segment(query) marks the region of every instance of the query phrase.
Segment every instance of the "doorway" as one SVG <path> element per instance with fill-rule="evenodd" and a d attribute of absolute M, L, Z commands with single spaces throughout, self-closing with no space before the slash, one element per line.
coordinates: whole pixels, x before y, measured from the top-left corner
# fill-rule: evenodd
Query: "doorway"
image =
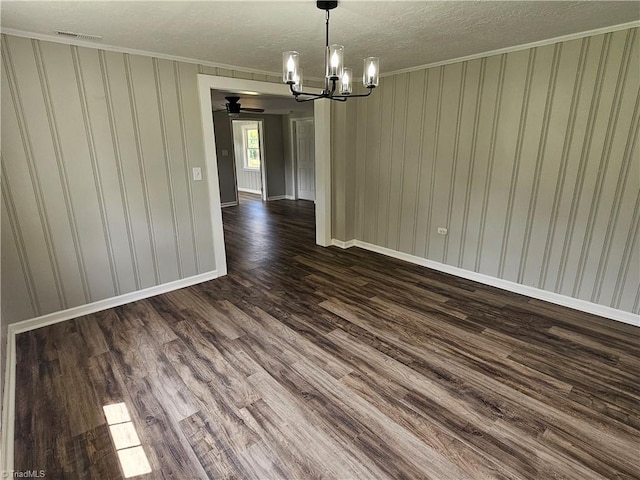
<path fill-rule="evenodd" d="M 293 144 L 293 151 L 295 170 L 295 176 L 296 198 L 306 200 L 315 201 L 316 197 L 315 186 L 315 158 L 314 123 L 313 118 L 292 119 L 291 125 Z"/>
<path fill-rule="evenodd" d="M 207 191 L 209 200 L 211 226 L 216 267 L 216 272 L 219 276 L 225 275 L 227 271 L 218 169 L 218 159 L 216 151 L 216 142 L 213 121 L 211 95 L 211 90 L 242 91 L 249 91 L 261 94 L 289 96 L 290 92 L 286 85 L 261 81 L 198 74 L 198 86 L 201 111 L 201 120 L 204 143 Z M 314 107 L 316 178 L 316 199 L 315 208 L 316 244 L 323 246 L 331 246 L 331 170 L 330 166 L 331 146 L 331 110 L 327 101 L 318 101 Z"/>
<path fill-rule="evenodd" d="M 232 120 L 232 128 L 234 159 L 238 192 L 242 192 L 260 195 L 263 201 L 267 200 L 265 155 L 264 142 L 264 123 L 262 119 L 250 120 L 243 119 L 241 120 Z"/>

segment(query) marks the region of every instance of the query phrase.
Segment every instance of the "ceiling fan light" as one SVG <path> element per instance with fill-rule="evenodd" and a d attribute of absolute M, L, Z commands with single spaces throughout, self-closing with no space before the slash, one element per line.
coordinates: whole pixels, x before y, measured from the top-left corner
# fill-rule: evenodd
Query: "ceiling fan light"
<path fill-rule="evenodd" d="M 378 86 L 379 82 L 379 57 L 369 57 L 364 59 L 363 80 L 363 84 L 365 88 L 373 88 Z"/>
<path fill-rule="evenodd" d="M 327 50 L 327 70 L 326 74 L 327 78 L 337 80 L 341 78 L 343 73 L 344 46 L 335 44 L 329 46 Z"/>
<path fill-rule="evenodd" d="M 297 72 L 299 68 L 299 56 L 298 52 L 294 51 L 287 51 L 283 53 L 283 82 L 289 84 L 295 83 L 295 77 Z"/>

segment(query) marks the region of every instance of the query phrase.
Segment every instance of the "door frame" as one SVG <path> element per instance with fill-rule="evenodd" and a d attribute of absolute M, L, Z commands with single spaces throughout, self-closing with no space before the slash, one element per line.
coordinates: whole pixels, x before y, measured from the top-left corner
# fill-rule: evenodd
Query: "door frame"
<path fill-rule="evenodd" d="M 239 202 L 239 189 L 237 179 L 237 160 L 235 148 L 235 139 L 234 122 L 254 122 L 259 124 L 260 148 L 260 167 L 261 189 L 261 197 L 262 201 L 268 201 L 266 161 L 266 150 L 264 142 L 264 134 L 265 122 L 264 118 L 258 116 L 254 117 L 242 117 L 231 118 L 231 126 L 234 166 L 234 170 L 236 173 L 236 196 Z"/>
<path fill-rule="evenodd" d="M 216 145 L 212 111 L 211 90 L 222 90 L 240 92 L 246 91 L 288 97 L 292 96 L 286 84 L 198 74 L 198 88 L 202 121 L 206 176 L 211 210 L 211 219 L 216 267 L 221 275 L 226 275 L 227 269 L 217 164 Z M 315 101 L 314 111 L 316 178 L 316 243 L 321 246 L 331 246 L 331 108 L 329 99 Z"/>
<path fill-rule="evenodd" d="M 309 116 L 307 117 L 301 117 L 291 118 L 289 126 L 290 131 L 292 162 L 293 195 L 296 200 L 299 198 L 297 189 L 298 183 L 298 176 L 297 165 L 298 161 L 297 152 L 297 122 L 305 120 L 314 120 L 314 116 Z M 314 167 L 315 165 L 315 157 L 314 159 Z M 314 123 L 314 130 L 315 128 L 315 121 Z"/>

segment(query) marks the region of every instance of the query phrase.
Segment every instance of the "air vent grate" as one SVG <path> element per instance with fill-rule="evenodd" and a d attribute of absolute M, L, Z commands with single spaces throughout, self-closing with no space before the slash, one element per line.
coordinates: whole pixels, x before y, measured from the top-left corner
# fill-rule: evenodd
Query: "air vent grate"
<path fill-rule="evenodd" d="M 93 41 L 97 41 L 102 40 L 103 36 L 82 33 L 78 33 L 69 31 L 58 30 L 54 30 L 56 34 L 63 36 L 85 40 Z"/>

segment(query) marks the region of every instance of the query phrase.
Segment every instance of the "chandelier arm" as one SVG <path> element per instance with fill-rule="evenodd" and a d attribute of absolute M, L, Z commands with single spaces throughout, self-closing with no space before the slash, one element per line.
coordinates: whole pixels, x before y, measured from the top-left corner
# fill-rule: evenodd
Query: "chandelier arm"
<path fill-rule="evenodd" d="M 304 92 L 302 91 L 297 91 L 293 89 L 293 84 L 289 83 L 290 90 L 293 95 L 297 98 L 300 95 L 318 97 L 316 98 L 321 98 L 326 96 L 325 92 L 320 93 L 320 94 Z"/>
<path fill-rule="evenodd" d="M 373 90 L 376 87 L 368 87 L 368 92 L 364 94 L 335 95 L 333 93 L 335 89 L 328 91 L 324 91 L 319 94 L 314 94 L 306 92 L 298 92 L 293 89 L 293 84 L 289 83 L 290 90 L 294 97 L 297 102 L 302 102 L 313 101 L 324 98 L 337 101 L 345 101 L 349 98 L 367 97 L 371 95 Z M 298 98 L 301 96 L 306 96 L 310 98 Z M 333 83 L 335 84 L 335 80 Z"/>
<path fill-rule="evenodd" d="M 319 96 L 315 96 L 308 98 L 302 98 L 302 99 L 297 96 L 295 97 L 295 101 L 301 103 L 306 102 L 313 101 L 324 98 L 330 98 L 322 95 L 317 95 Z"/>
<path fill-rule="evenodd" d="M 352 98 L 365 97 L 370 96 L 372 92 L 374 87 L 367 87 L 369 91 L 367 93 L 363 94 L 358 94 L 342 95 L 338 95 L 334 97 L 337 97 Z"/>

